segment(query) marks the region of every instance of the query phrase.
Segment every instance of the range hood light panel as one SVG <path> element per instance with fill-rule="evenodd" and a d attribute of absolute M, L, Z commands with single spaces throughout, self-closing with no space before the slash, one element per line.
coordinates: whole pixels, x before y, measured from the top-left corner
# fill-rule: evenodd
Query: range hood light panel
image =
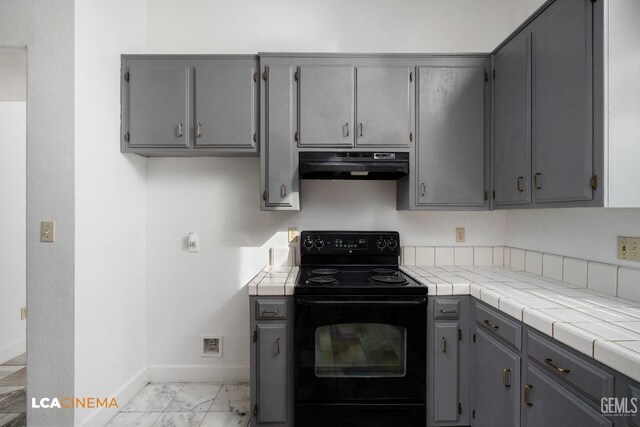
<path fill-rule="evenodd" d="M 370 173 L 367 171 L 352 171 L 349 173 L 353 176 L 366 176 Z"/>

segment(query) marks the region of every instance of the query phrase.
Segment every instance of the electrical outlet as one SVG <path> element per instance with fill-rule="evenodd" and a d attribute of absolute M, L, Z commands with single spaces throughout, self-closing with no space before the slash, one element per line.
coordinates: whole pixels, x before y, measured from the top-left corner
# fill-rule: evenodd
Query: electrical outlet
<path fill-rule="evenodd" d="M 222 357 L 222 336 L 209 336 L 205 337 L 202 337 L 202 352 L 201 357 Z"/>
<path fill-rule="evenodd" d="M 41 233 L 40 238 L 41 242 L 55 242 L 55 221 L 41 221 Z"/>
<path fill-rule="evenodd" d="M 296 242 L 298 239 L 298 229 L 294 227 L 290 227 L 289 229 L 288 227 L 288 241 L 289 243 Z"/>
<path fill-rule="evenodd" d="M 618 236 L 617 243 L 617 258 L 621 260 L 636 261 L 640 262 L 640 237 L 632 237 Z"/>
<path fill-rule="evenodd" d="M 27 315 L 27 311 L 26 307 L 21 307 L 20 311 L 21 315 L 21 320 L 25 320 Z"/>
<path fill-rule="evenodd" d="M 457 243 L 461 243 L 465 242 L 465 228 L 456 228 L 456 241 Z"/>

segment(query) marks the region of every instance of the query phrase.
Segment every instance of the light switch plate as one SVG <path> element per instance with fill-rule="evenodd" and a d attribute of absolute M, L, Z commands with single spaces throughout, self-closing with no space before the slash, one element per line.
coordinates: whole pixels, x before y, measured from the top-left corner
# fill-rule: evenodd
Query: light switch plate
<path fill-rule="evenodd" d="M 55 242 L 55 221 L 42 221 L 41 224 L 40 242 Z"/>
<path fill-rule="evenodd" d="M 640 262 L 640 237 L 632 237 L 618 236 L 617 243 L 617 258 L 621 260 L 635 261 Z"/>
<path fill-rule="evenodd" d="M 461 243 L 465 242 L 465 228 L 456 228 L 456 241 L 457 243 Z"/>

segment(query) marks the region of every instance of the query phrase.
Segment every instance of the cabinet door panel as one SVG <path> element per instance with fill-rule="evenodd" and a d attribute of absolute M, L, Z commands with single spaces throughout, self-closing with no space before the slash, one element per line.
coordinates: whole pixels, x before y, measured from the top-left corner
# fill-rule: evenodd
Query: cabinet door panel
<path fill-rule="evenodd" d="M 409 77 L 411 71 L 410 67 L 392 66 L 370 66 L 366 67 L 358 67 L 356 71 L 357 93 L 357 111 L 356 144 L 362 146 L 370 145 L 375 146 L 408 146 L 410 141 L 410 134 L 413 130 L 411 121 L 411 92 L 412 84 Z"/>
<path fill-rule="evenodd" d="M 495 56 L 494 68 L 495 74 L 493 83 L 494 103 L 494 185 L 496 206 L 531 203 L 531 155 L 531 88 L 530 35 L 513 40 Z"/>
<path fill-rule="evenodd" d="M 528 404 L 524 404 L 524 425 L 534 427 L 540 426 L 551 427 L 575 426 L 588 427 L 598 427 L 613 426 L 612 422 L 606 418 L 598 411 L 581 400 L 574 394 L 534 366 L 529 365 L 527 369 L 527 385 L 531 386 L 528 392 Z"/>
<path fill-rule="evenodd" d="M 533 63 L 533 103 L 534 177 L 534 198 L 537 203 L 564 201 L 583 201 L 592 199 L 590 181 L 593 171 L 592 98 L 592 33 L 591 29 L 592 2 L 584 0 L 554 2 L 538 19 L 540 23 L 534 28 L 532 41 Z"/>
<path fill-rule="evenodd" d="M 485 177 L 484 173 L 485 161 L 485 95 L 484 66 L 429 66 L 419 68 L 418 133 L 417 158 L 418 181 L 416 187 L 418 204 L 477 206 L 484 206 Z"/>
<path fill-rule="evenodd" d="M 196 67 L 195 71 L 196 101 L 196 136 L 195 143 L 196 147 L 245 148 L 255 147 L 254 134 L 257 130 L 257 83 L 252 79 L 256 69 L 255 62 L 241 65 L 224 65 L 201 67 Z"/>
<path fill-rule="evenodd" d="M 129 147 L 188 147 L 191 128 L 188 115 L 189 105 L 189 67 L 183 66 L 130 66 L 129 71 L 128 127 L 130 135 L 129 142 Z"/>
<path fill-rule="evenodd" d="M 456 422 L 459 416 L 458 412 L 459 396 L 458 383 L 459 385 L 459 350 L 458 331 L 460 326 L 458 322 L 444 323 L 440 322 L 435 324 L 434 349 L 434 389 L 436 393 L 433 418 L 435 422 L 443 422 L 445 421 Z"/>
<path fill-rule="evenodd" d="M 353 128 L 354 102 L 354 67 L 349 65 L 311 65 L 299 67 L 299 146 L 352 146 L 355 132 Z"/>
<path fill-rule="evenodd" d="M 261 153 L 263 157 L 263 176 L 266 193 L 265 207 L 273 207 L 296 208 L 298 203 L 297 186 L 297 177 L 295 176 L 294 149 L 295 102 L 294 98 L 293 79 L 294 67 L 289 65 L 270 65 L 269 70 L 269 77 L 264 83 L 264 91 L 265 143 Z"/>
<path fill-rule="evenodd" d="M 258 337 L 258 369 L 259 373 L 258 396 L 258 405 L 259 409 L 257 421 L 261 423 L 282 423 L 286 422 L 287 407 L 286 390 L 286 356 L 287 352 L 286 345 L 286 324 L 269 324 L 267 325 L 257 325 Z"/>
<path fill-rule="evenodd" d="M 473 395 L 475 399 L 475 426 L 479 427 L 486 426 L 492 427 L 499 426 L 516 426 L 520 424 L 520 389 L 521 359 L 517 354 L 479 328 L 476 328 L 476 341 L 473 345 L 474 356 L 473 377 Z"/>

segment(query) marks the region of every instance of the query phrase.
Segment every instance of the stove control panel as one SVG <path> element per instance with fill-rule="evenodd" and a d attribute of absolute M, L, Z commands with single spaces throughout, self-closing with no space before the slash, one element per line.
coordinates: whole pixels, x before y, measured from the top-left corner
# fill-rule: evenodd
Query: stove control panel
<path fill-rule="evenodd" d="M 301 254 L 310 254 L 345 255 L 353 254 L 368 255 L 399 255 L 399 236 L 397 232 L 345 232 L 311 231 L 303 231 L 301 234 Z"/>

